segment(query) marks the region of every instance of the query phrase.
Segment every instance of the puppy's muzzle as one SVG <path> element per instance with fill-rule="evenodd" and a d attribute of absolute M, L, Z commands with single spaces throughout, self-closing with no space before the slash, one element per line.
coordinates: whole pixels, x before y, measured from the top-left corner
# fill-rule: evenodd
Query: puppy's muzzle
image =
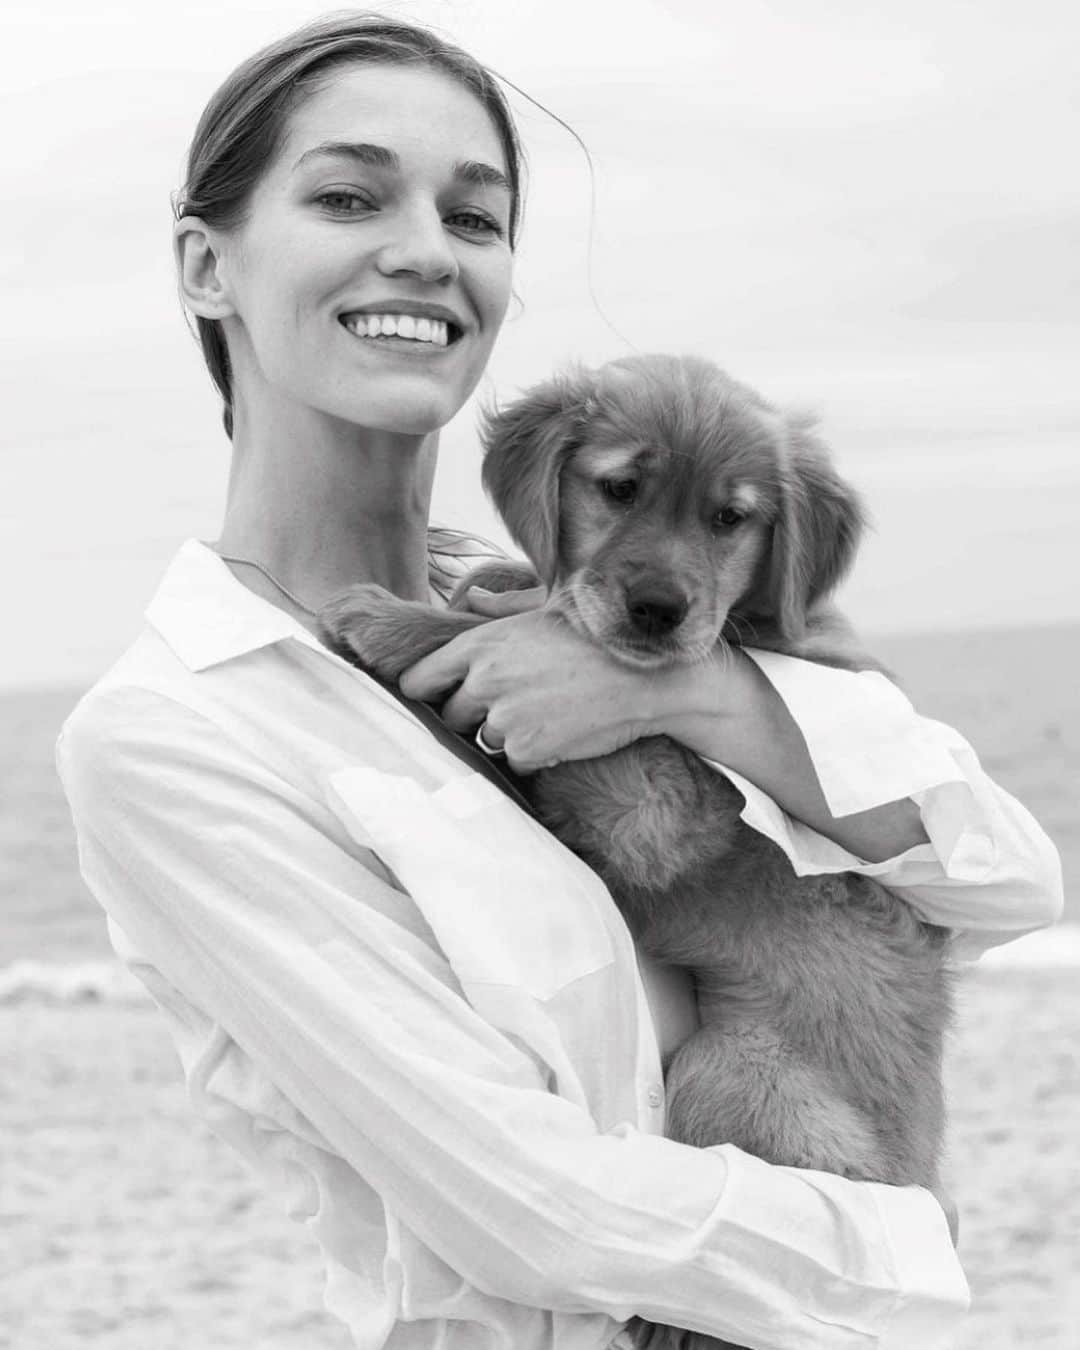
<path fill-rule="evenodd" d="M 653 582 L 627 587 L 625 595 L 626 612 L 631 627 L 636 635 L 651 640 L 661 639 L 670 636 L 681 625 L 689 610 L 689 601 L 683 592 L 673 587 Z"/>

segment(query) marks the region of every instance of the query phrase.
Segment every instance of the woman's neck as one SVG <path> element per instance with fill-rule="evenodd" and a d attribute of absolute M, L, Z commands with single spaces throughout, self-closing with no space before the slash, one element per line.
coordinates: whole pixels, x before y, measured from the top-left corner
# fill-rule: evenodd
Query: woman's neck
<path fill-rule="evenodd" d="M 216 546 L 220 552 L 258 561 L 314 610 L 348 584 L 373 581 L 405 599 L 428 600 L 426 535 L 438 435 L 416 436 L 362 429 L 326 418 L 277 418 L 272 428 L 257 429 L 241 419 L 234 429 L 233 454 L 223 528 Z M 271 599 L 247 569 L 242 580 Z"/>

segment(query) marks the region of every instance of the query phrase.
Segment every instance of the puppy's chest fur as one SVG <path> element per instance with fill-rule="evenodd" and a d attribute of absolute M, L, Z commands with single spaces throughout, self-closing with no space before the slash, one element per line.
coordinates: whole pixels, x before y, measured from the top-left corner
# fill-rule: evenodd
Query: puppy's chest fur
<path fill-rule="evenodd" d="M 743 797 L 726 777 L 666 736 L 642 739 L 614 753 L 591 760 L 565 762 L 525 779 L 524 789 L 545 825 L 601 874 L 616 897 L 639 944 L 655 959 L 695 967 L 736 955 L 766 937 L 774 949 L 777 920 L 785 915 L 799 926 L 811 893 L 819 906 L 846 905 L 847 885 L 801 887 L 781 849 L 740 820 Z"/>
<path fill-rule="evenodd" d="M 651 737 L 599 758 L 564 762 L 526 779 L 525 790 L 541 819 L 563 843 L 588 861 L 616 893 L 637 939 L 649 946 L 650 954 L 667 960 L 668 952 L 658 950 L 655 944 L 675 942 L 692 950 L 710 920 L 681 902 L 692 879 L 734 853 L 746 832 L 738 815 L 743 798 L 728 780 L 666 737 Z M 685 943 L 676 936 L 675 929 L 693 929 L 684 933 Z"/>

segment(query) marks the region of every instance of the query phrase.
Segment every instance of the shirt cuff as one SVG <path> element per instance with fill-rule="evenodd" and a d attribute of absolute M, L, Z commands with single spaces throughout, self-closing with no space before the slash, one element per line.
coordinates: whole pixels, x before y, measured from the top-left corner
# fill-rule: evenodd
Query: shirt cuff
<path fill-rule="evenodd" d="M 899 1299 L 879 1342 L 879 1350 L 950 1350 L 970 1304 L 970 1291 L 952 1243 L 944 1211 L 930 1191 L 917 1187 L 894 1187 L 868 1182 L 892 1253 L 898 1286 L 907 1293 Z M 940 1241 L 927 1241 L 936 1230 Z"/>
<path fill-rule="evenodd" d="M 772 1166 L 729 1145 L 712 1150 L 723 1153 L 729 1170 L 722 1201 L 726 1245 L 749 1264 L 769 1253 L 779 1264 L 789 1303 L 776 1302 L 776 1321 L 770 1342 L 871 1347 L 883 1350 L 950 1350 L 969 1307 L 971 1295 L 940 1205 L 927 1189 L 855 1181 L 812 1169 Z M 838 1297 L 838 1289 L 847 1289 L 848 1298 Z"/>
<path fill-rule="evenodd" d="M 978 884 L 987 880 L 998 866 L 999 854 L 993 827 L 970 782 L 963 777 L 960 781 L 950 781 L 910 794 L 917 806 L 934 855 L 946 879 L 957 882 Z"/>
<path fill-rule="evenodd" d="M 987 879 L 999 861 L 992 822 L 965 769 L 964 759 L 979 769 L 969 746 L 950 728 L 918 715 L 907 698 L 892 682 L 876 671 L 852 672 L 819 665 L 779 653 L 745 649 L 780 696 L 802 734 L 830 813 L 837 818 L 909 798 L 917 804 L 929 842 L 877 863 L 868 862 L 791 817 L 755 785 L 716 761 L 705 761 L 726 775 L 744 796 L 743 821 L 781 846 L 799 876 L 855 870 L 892 886 L 918 885 L 943 880 L 977 884 Z"/>
<path fill-rule="evenodd" d="M 948 782 L 964 784 L 964 774 L 938 733 L 937 724 L 920 718 L 903 692 L 877 671 L 854 672 L 820 665 L 783 654 L 747 648 L 746 652 L 774 687 L 802 734 L 831 815 L 839 818 L 909 797 Z"/>
<path fill-rule="evenodd" d="M 875 862 L 864 860 L 807 825 L 788 815 L 774 800 L 741 775 L 715 760 L 703 761 L 728 778 L 745 799 L 739 815 L 748 826 L 773 841 L 784 852 L 797 876 L 854 872 L 876 878 L 890 887 L 920 886 L 945 880 L 976 884 L 986 879 L 996 866 L 997 852 L 988 826 L 982 820 L 972 793 L 966 784 L 950 784 L 911 795 L 918 805 L 930 843 L 917 845 L 897 856 Z"/>

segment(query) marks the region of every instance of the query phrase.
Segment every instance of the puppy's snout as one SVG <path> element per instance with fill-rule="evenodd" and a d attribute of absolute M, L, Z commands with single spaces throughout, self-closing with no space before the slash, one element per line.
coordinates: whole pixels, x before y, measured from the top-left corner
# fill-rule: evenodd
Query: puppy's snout
<path fill-rule="evenodd" d="M 648 638 L 661 637 L 675 630 L 683 622 L 690 606 L 685 595 L 677 589 L 653 583 L 626 589 L 626 609 L 632 625 L 637 632 Z"/>

